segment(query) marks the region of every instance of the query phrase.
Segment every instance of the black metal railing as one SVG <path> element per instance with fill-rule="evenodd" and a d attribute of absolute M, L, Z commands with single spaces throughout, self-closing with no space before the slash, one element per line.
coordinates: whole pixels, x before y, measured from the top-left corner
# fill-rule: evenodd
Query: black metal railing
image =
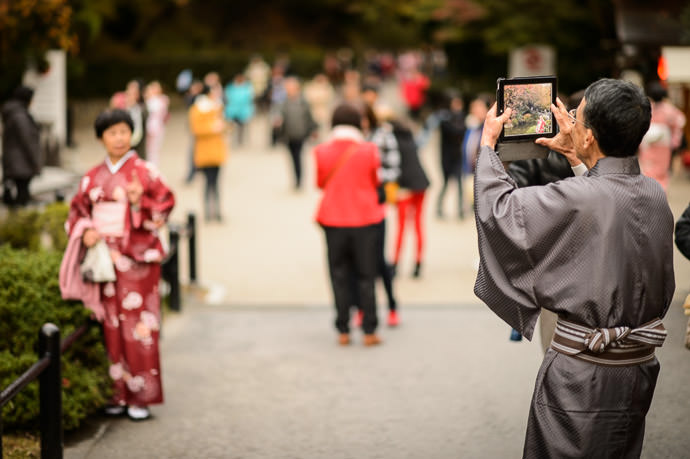
<path fill-rule="evenodd" d="M 169 295 L 170 309 L 179 312 L 181 309 L 181 290 L 179 276 L 179 243 L 180 237 L 186 237 L 188 241 L 189 275 L 191 284 L 196 284 L 197 280 L 196 245 L 196 218 L 194 213 L 189 213 L 187 217 L 187 222 L 183 225 L 169 224 L 169 252 L 161 265 L 163 279 L 168 283 L 170 290 Z"/>
<path fill-rule="evenodd" d="M 38 361 L 0 393 L 0 458 L 3 457 L 2 438 L 2 407 L 10 401 L 23 389 L 29 384 L 37 379 L 39 380 L 40 437 L 41 459 L 57 459 L 63 457 L 62 399 L 62 386 L 60 356 L 89 328 L 89 323 L 83 325 L 76 330 L 61 342 L 59 328 L 51 323 L 45 323 L 39 331 L 39 338 Z"/>

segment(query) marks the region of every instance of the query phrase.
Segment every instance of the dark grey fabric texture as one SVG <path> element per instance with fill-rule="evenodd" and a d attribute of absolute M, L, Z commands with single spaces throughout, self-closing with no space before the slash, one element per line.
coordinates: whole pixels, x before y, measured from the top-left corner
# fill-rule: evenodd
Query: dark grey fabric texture
<path fill-rule="evenodd" d="M 480 265 L 474 292 L 500 317 L 530 340 L 541 308 L 555 312 L 565 319 L 594 328 L 622 326 L 636 327 L 665 314 L 671 302 L 675 287 L 673 267 L 673 218 L 663 190 L 655 181 L 640 174 L 637 158 L 602 158 L 584 177 L 573 177 L 540 187 L 518 188 L 492 149 L 481 147 L 475 178 L 475 214 L 479 239 Z M 538 376 L 531 407 L 524 453 L 524 457 L 637 457 L 640 453 L 644 429 L 644 418 L 651 402 L 659 367 L 657 360 L 642 365 L 611 368 L 580 361 L 548 350 Z"/>
<path fill-rule="evenodd" d="M 2 142 L 2 166 L 4 179 L 28 179 L 39 174 L 42 168 L 39 138 L 39 128 L 25 105 L 19 101 L 9 100 L 2 108 L 2 121 L 3 125 Z"/>
<path fill-rule="evenodd" d="M 553 151 L 549 151 L 547 158 L 541 159 L 520 160 L 511 162 L 508 171 L 509 174 L 515 181 L 520 188 L 530 186 L 543 185 L 574 176 L 572 169 L 567 159 L 562 155 Z"/>

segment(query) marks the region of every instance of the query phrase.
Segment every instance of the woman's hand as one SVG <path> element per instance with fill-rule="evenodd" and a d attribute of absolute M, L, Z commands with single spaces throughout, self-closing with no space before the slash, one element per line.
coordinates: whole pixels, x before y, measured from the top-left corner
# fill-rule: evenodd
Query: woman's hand
<path fill-rule="evenodd" d="M 132 174 L 131 176 L 132 180 L 127 184 L 126 189 L 127 196 L 129 201 L 131 205 L 135 207 L 139 206 L 142 194 L 143 194 L 143 187 L 136 172 L 132 170 Z"/>
<path fill-rule="evenodd" d="M 557 106 L 551 104 L 551 109 L 558 124 L 559 128 L 559 132 L 554 138 L 538 138 L 535 143 L 546 147 L 563 155 L 569 162 L 572 167 L 579 165 L 582 162 L 577 157 L 571 134 L 573 128 L 573 124 L 563 103 L 557 98 Z"/>
<path fill-rule="evenodd" d="M 495 103 L 488 112 L 484 123 L 480 145 L 481 146 L 487 146 L 494 149 L 503 127 L 504 123 L 510 118 L 512 111 L 510 108 L 506 109 L 502 115 L 497 116 L 497 104 Z"/>
<path fill-rule="evenodd" d="M 101 238 L 99 233 L 93 228 L 89 228 L 83 233 L 82 240 L 83 244 L 88 248 L 93 247 Z"/>

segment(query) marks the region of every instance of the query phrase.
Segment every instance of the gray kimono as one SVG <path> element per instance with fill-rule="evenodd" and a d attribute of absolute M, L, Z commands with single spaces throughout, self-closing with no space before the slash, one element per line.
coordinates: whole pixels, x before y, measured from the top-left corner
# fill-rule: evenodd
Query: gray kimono
<path fill-rule="evenodd" d="M 675 287 L 673 267 L 673 218 L 664 192 L 657 182 L 640 174 L 637 158 L 602 158 L 585 176 L 570 178 L 544 186 L 517 189 L 493 150 L 483 146 L 477 163 L 475 181 L 475 211 L 481 261 L 474 291 L 498 316 L 531 340 L 541 307 L 554 312 L 564 319 L 594 328 L 622 326 L 636 327 L 664 316 L 671 302 Z M 523 456 L 530 458 L 603 457 L 639 457 L 644 434 L 645 416 L 650 406 L 660 366 L 656 359 L 639 365 L 611 367 L 593 364 L 548 349 L 538 374 L 531 406 Z"/>

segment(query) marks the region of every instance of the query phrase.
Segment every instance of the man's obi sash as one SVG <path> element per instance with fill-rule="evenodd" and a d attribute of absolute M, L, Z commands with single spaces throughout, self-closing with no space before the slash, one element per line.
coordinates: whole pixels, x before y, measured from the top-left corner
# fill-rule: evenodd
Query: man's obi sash
<path fill-rule="evenodd" d="M 630 366 L 640 364 L 654 359 L 655 348 L 662 346 L 667 336 L 667 332 L 659 318 L 633 329 L 625 326 L 610 328 L 598 328 L 594 329 L 565 320 L 559 317 L 552 342 L 550 347 L 558 352 L 586 361 L 605 366 Z"/>

